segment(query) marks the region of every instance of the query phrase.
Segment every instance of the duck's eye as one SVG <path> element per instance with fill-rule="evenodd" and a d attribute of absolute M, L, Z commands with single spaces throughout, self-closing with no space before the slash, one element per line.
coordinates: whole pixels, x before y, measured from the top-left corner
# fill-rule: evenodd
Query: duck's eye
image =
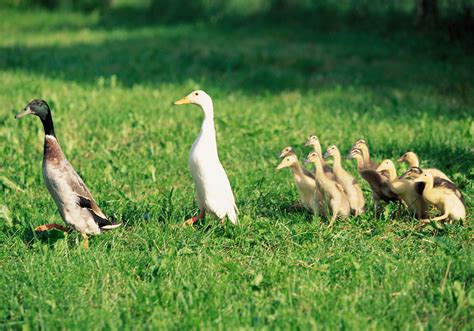
<path fill-rule="evenodd" d="M 195 92 L 195 95 L 198 96 L 200 94 L 197 92 Z"/>

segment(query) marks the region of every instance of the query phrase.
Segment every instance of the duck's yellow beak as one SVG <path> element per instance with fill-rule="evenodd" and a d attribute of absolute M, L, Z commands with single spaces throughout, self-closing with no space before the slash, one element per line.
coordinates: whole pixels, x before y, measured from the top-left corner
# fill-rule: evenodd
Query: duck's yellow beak
<path fill-rule="evenodd" d="M 190 104 L 191 102 L 187 96 L 183 98 L 174 102 L 175 105 Z"/>

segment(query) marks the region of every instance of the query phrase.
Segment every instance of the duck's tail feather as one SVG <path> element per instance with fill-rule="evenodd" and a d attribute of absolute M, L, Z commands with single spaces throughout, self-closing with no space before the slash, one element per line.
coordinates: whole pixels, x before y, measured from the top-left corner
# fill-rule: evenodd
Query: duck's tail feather
<path fill-rule="evenodd" d="M 101 230 L 105 230 L 105 231 L 114 229 L 121 226 L 122 224 L 123 223 L 119 223 L 117 224 L 113 224 L 105 225 L 100 227 Z"/>
<path fill-rule="evenodd" d="M 235 225 L 238 223 L 238 218 L 237 213 L 238 215 L 238 210 L 236 207 L 232 209 L 232 211 L 227 214 L 227 216 L 231 223 Z"/>

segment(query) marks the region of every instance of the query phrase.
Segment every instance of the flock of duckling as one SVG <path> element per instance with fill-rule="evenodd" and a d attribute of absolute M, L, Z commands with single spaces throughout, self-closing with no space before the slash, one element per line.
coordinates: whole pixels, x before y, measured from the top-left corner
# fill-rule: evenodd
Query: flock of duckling
<path fill-rule="evenodd" d="M 346 158 L 356 160 L 359 174 L 370 186 L 377 216 L 381 206 L 381 202 L 398 202 L 404 204 L 420 221 L 421 226 L 430 223 L 429 214 L 431 206 L 443 213 L 430 221 L 463 221 L 466 217 L 466 208 L 463 196 L 457 186 L 440 170 L 431 168 L 420 169 L 418 156 L 413 152 L 406 152 L 396 161 L 408 163 L 410 168 L 398 177 L 395 165 L 390 159 L 383 160 L 379 165 L 371 160 L 368 145 L 365 140 L 360 139 L 354 143 Z M 276 169 L 291 168 L 296 186 L 303 206 L 317 215 L 330 218 L 329 227 L 333 226 L 334 222 L 338 217 L 357 216 L 363 214 L 365 207 L 365 200 L 360 186 L 356 179 L 342 167 L 341 154 L 336 144 L 329 146 L 323 156 L 320 142 L 317 136 L 311 134 L 306 142 L 305 146 L 312 146 L 313 150 L 309 153 L 304 163 L 314 163 L 314 169 L 313 173 L 300 164 L 294 149 L 290 146 L 284 148 L 280 154 L 281 161 Z M 329 166 L 324 160 L 333 157 L 333 167 Z"/>
<path fill-rule="evenodd" d="M 360 176 L 368 182 L 372 190 L 374 203 L 378 207 L 381 201 L 402 201 L 411 209 L 415 211 L 422 222 L 428 222 L 428 209 L 430 204 L 444 213 L 432 220 L 464 220 L 466 212 L 462 194 L 446 175 L 435 169 L 420 169 L 416 154 L 408 152 L 399 160 L 408 162 L 411 168 L 402 176 L 397 177 L 395 168 L 391 160 L 385 160 L 379 166 L 370 160 L 367 144 L 362 140 L 358 140 L 348 155 L 357 161 Z M 29 115 L 39 116 L 45 132 L 42 170 L 45 184 L 57 206 L 62 219 L 67 227 L 57 224 L 46 224 L 36 227 L 34 231 L 47 231 L 51 229 L 66 231 L 73 229 L 81 233 L 85 248 L 89 248 L 88 235 L 95 235 L 121 226 L 112 221 L 102 212 L 86 185 L 65 157 L 55 134 L 51 111 L 47 101 L 36 99 L 28 103 L 24 110 L 15 116 L 16 119 Z M 352 214 L 357 216 L 364 212 L 365 203 L 361 188 L 353 176 L 342 167 L 340 152 L 335 145 L 330 146 L 323 157 L 317 136 L 310 136 L 307 142 L 315 150 L 309 154 L 307 161 L 315 165 L 314 174 L 300 165 L 292 147 L 285 148 L 281 154 L 282 160 L 278 168 L 291 167 L 301 200 L 304 206 L 318 215 L 330 217 L 330 227 L 338 217 L 344 217 Z M 197 202 L 200 211 L 198 216 L 190 218 L 182 225 L 191 225 L 204 218 L 207 213 L 223 222 L 227 218 L 233 225 L 238 223 L 238 210 L 229 180 L 218 156 L 214 117 L 214 109 L 211 97 L 202 90 L 197 90 L 175 102 L 176 105 L 193 104 L 200 107 L 204 115 L 201 130 L 191 148 L 188 163 L 195 185 Z M 333 168 L 325 163 L 326 157 L 333 157 Z"/>

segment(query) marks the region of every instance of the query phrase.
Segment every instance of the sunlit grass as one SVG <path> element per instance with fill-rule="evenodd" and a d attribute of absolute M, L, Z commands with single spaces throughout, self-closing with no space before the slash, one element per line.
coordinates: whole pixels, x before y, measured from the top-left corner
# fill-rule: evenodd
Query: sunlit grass
<path fill-rule="evenodd" d="M 5 328 L 64 329 L 250 328 L 393 329 L 402 328 L 471 329 L 473 297 L 472 220 L 468 224 L 416 230 L 416 221 L 403 214 L 399 218 L 396 206 L 389 205 L 381 219 L 375 220 L 371 209 L 361 218 L 338 221 L 330 231 L 326 222 L 291 208 L 297 197 L 289 171 L 276 172 L 277 154 L 285 145 L 294 145 L 301 160 L 309 151 L 301 145 L 308 134 L 317 133 L 325 147 L 336 143 L 344 154 L 357 138 L 368 139 L 374 159 L 397 158 L 408 149 L 418 152 L 424 166 L 438 167 L 454 179 L 466 196 L 468 207 L 472 203 L 473 59 L 463 48 L 438 45 L 415 35 L 405 41 L 399 34 L 384 37 L 355 30 L 334 31 L 328 34 L 305 29 L 261 24 L 233 27 L 199 23 L 148 24 L 135 28 L 125 25 L 103 25 L 99 15 L 34 12 L 28 13 L 0 12 L 3 26 L 0 42 L 0 122 L 0 152 L 1 222 L 0 243 L 0 325 Z M 31 230 L 39 224 L 62 221 L 44 185 L 41 173 L 43 131 L 39 119 L 28 117 L 16 122 L 12 116 L 32 98 L 44 98 L 51 104 L 58 138 L 70 162 L 79 171 L 106 214 L 125 223 L 121 229 L 91 239 L 91 250 L 83 251 L 78 234 L 37 236 Z M 214 98 L 220 158 L 229 175 L 241 213 L 239 227 L 223 226 L 210 219 L 192 229 L 181 229 L 182 220 L 196 213 L 192 181 L 187 166 L 188 151 L 199 130 L 202 116 L 196 107 L 174 107 L 171 102 L 200 87 Z M 355 165 L 345 160 L 344 165 L 355 174 Z M 368 186 L 363 188 L 370 202 Z"/>

